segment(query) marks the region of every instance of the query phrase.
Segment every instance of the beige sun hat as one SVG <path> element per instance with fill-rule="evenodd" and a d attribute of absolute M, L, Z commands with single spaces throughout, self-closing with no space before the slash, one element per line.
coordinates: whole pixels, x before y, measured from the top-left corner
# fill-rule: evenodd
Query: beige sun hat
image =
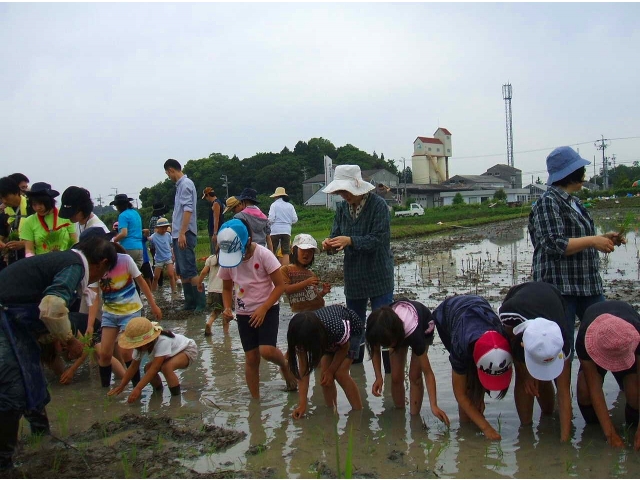
<path fill-rule="evenodd" d="M 295 236 L 293 241 L 291 247 L 297 247 L 304 250 L 309 249 L 313 249 L 316 253 L 320 253 L 320 250 L 318 249 L 317 242 L 314 237 L 308 234 L 301 233 Z"/>
<path fill-rule="evenodd" d="M 284 196 L 288 196 L 288 194 L 286 192 L 284 187 L 277 187 L 274 193 L 275 194 L 270 195 L 270 198 L 274 198 Z"/>
<path fill-rule="evenodd" d="M 162 328 L 157 322 L 152 322 L 144 317 L 135 317 L 129 321 L 124 331 L 118 336 L 118 344 L 121 348 L 128 349 L 134 349 L 149 343 L 154 340 L 160 335 Z"/>
<path fill-rule="evenodd" d="M 241 203 L 235 196 L 230 196 L 226 201 L 226 205 L 224 210 L 223 213 L 224 214 L 233 208 Z"/>
<path fill-rule="evenodd" d="M 376 188 L 370 183 L 365 181 L 362 177 L 360 167 L 357 165 L 339 165 L 335 169 L 333 181 L 323 189 L 323 193 L 333 193 L 339 191 L 346 191 L 357 196 L 362 195 Z"/>
<path fill-rule="evenodd" d="M 167 226 L 168 227 L 171 225 L 167 218 L 162 217 L 158 219 L 156 223 L 156 227 L 163 227 Z"/>

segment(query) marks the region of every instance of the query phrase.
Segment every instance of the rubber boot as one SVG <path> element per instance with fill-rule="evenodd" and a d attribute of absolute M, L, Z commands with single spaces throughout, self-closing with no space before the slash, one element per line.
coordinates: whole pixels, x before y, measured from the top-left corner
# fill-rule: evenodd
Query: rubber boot
<path fill-rule="evenodd" d="M 172 396 L 180 395 L 181 391 L 181 386 L 179 385 L 173 387 L 169 387 L 170 392 Z"/>
<path fill-rule="evenodd" d="M 204 291 L 199 291 L 197 287 L 192 286 L 193 292 L 194 292 L 196 308 L 195 306 L 195 312 L 199 312 L 197 313 L 204 312 L 206 309 L 206 295 Z"/>
<path fill-rule="evenodd" d="M 184 302 L 183 311 L 193 311 L 196 307 L 196 301 L 194 293 L 194 287 L 190 283 L 186 282 L 187 283 L 183 283 Z"/>
<path fill-rule="evenodd" d="M 102 387 L 109 387 L 111 383 L 112 366 L 110 364 L 109 366 L 102 367 L 104 366 L 99 366 L 99 371 L 101 382 Z"/>
<path fill-rule="evenodd" d="M 9 469 L 13 467 L 12 457 L 17 444 L 19 428 L 19 422 L 22 415 L 20 411 L 14 410 L 0 412 L 0 417 L 3 419 L 0 422 L 0 472 Z"/>
<path fill-rule="evenodd" d="M 140 381 L 141 377 L 141 375 L 139 369 L 134 375 L 131 380 L 132 387 L 135 388 Z M 129 362 L 125 362 L 125 367 L 126 365 L 127 369 L 129 368 L 132 362 L 130 360 Z"/>

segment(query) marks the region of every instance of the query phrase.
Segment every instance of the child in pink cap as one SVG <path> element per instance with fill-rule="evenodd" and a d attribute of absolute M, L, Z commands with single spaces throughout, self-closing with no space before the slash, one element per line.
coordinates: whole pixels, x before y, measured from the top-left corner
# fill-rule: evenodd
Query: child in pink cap
<path fill-rule="evenodd" d="M 578 331 L 575 344 L 576 354 L 580 362 L 577 383 L 577 404 L 587 424 L 600 423 L 609 444 L 615 447 L 624 447 L 624 442 L 617 432 L 609 415 L 602 386 L 606 373 L 610 371 L 625 394 L 626 401 L 625 412 L 626 425 L 638 425 L 640 401 L 638 368 L 640 364 L 640 316 L 630 304 L 622 301 L 605 301 L 593 305 L 586 310 Z M 634 441 L 634 450 L 640 450 L 640 429 L 637 429 Z"/>
<path fill-rule="evenodd" d="M 390 352 L 389 358 L 391 369 L 392 395 L 396 408 L 405 408 L 405 366 L 409 347 L 412 351 L 409 371 L 410 393 L 410 415 L 420 415 L 424 393 L 423 375 L 429 397 L 432 413 L 448 426 L 450 422 L 445 412 L 437 406 L 436 380 L 427 354 L 429 347 L 433 342 L 435 327 L 429 309 L 420 302 L 408 300 L 399 300 L 386 307 L 382 307 L 372 312 L 368 317 L 366 331 L 366 346 L 372 360 L 375 374 L 375 381 L 372 387 L 373 396 L 382 396 L 383 378 L 381 367 L 381 347 L 389 348 Z"/>

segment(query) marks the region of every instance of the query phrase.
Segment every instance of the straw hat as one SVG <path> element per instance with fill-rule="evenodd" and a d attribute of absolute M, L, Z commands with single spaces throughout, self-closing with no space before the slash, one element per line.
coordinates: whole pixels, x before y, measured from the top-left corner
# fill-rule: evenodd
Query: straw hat
<path fill-rule="evenodd" d="M 277 187 L 274 193 L 275 194 L 270 195 L 270 198 L 275 198 L 283 196 L 288 196 L 288 194 L 286 192 L 284 187 Z"/>
<path fill-rule="evenodd" d="M 224 214 L 233 208 L 241 203 L 235 196 L 230 196 L 226 201 L 226 206 L 223 212 L 223 214 Z"/>
<path fill-rule="evenodd" d="M 121 348 L 128 349 L 132 349 L 137 348 L 149 343 L 154 340 L 160 335 L 162 328 L 157 322 L 152 322 L 144 317 L 135 317 L 129 321 L 124 331 L 118 336 L 118 344 Z"/>
<path fill-rule="evenodd" d="M 370 183 L 365 181 L 362 177 L 360 167 L 356 165 L 339 165 L 335 169 L 333 181 L 323 189 L 323 193 L 333 193 L 339 191 L 346 191 L 356 196 L 362 195 L 376 188 Z"/>
<path fill-rule="evenodd" d="M 167 226 L 167 227 L 171 225 L 167 218 L 162 217 L 158 219 L 156 223 L 156 227 L 163 227 Z"/>

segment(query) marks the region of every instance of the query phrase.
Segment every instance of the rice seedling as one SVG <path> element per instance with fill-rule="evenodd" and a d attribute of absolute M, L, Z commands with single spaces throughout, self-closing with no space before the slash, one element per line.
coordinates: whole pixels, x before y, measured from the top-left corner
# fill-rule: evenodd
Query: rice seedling
<path fill-rule="evenodd" d="M 349 434 L 348 443 L 345 462 L 345 478 L 349 479 L 352 478 L 353 468 L 352 462 L 353 444 L 353 426 L 351 426 Z"/>
<path fill-rule="evenodd" d="M 60 409 L 56 413 L 56 417 L 58 421 L 60 430 L 60 434 L 63 436 L 68 436 L 69 430 L 69 411 Z"/>

